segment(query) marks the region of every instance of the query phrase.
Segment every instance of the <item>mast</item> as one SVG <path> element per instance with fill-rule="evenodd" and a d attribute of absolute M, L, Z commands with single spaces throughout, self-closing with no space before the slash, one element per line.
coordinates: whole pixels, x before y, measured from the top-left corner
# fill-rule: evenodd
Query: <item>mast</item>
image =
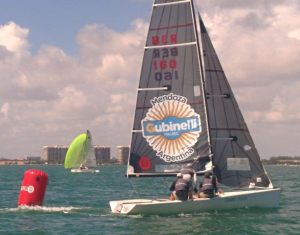
<path fill-rule="evenodd" d="M 205 106 L 206 120 L 208 128 L 208 135 L 209 151 L 209 156 L 214 168 L 214 164 L 212 156 L 213 156 L 213 152 L 211 142 L 210 126 L 209 122 L 209 118 L 208 116 L 209 114 L 207 110 L 207 103 L 205 87 L 204 71 L 202 57 L 203 54 L 201 53 L 200 42 L 198 32 L 196 19 L 195 8 L 193 0 L 191 0 L 191 5 L 193 16 L 195 33 L 197 42 L 197 47 L 199 60 L 199 64 L 201 76 L 202 83 L 201 81 L 202 86 L 202 90 L 203 100 L 205 102 Z M 199 18 L 201 17 L 199 12 L 198 14 Z"/>

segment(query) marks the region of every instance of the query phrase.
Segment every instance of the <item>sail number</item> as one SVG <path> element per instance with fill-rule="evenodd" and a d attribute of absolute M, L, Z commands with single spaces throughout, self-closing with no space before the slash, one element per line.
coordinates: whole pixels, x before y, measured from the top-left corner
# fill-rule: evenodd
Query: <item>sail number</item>
<path fill-rule="evenodd" d="M 177 42 L 177 34 L 171 34 L 170 36 L 166 35 L 159 35 L 161 36 L 156 35 L 152 36 L 152 44 L 155 45 L 161 45 L 172 44 L 176 44 Z"/>
<path fill-rule="evenodd" d="M 156 81 L 162 81 L 163 79 L 166 80 L 178 79 L 177 62 L 178 52 L 178 48 L 176 47 L 172 47 L 174 48 L 168 48 L 154 49 L 153 52 L 153 61 L 154 77 Z"/>

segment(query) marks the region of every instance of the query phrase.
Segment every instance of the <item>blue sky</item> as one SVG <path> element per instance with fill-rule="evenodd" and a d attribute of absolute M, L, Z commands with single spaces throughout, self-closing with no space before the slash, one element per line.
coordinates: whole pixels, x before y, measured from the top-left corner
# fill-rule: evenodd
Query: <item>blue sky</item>
<path fill-rule="evenodd" d="M 142 18 L 149 21 L 152 2 L 151 0 L 89 0 L 85 1 L 81 0 L 56 0 L 52 1 L 42 0 L 28 0 L 24 1 L 16 0 L 5 0 L 1 1 L 0 14 L 0 23 L 2 24 L 11 21 L 17 22 L 20 26 L 30 29 L 29 40 L 31 43 L 31 50 L 35 52 L 41 45 L 46 44 L 57 46 L 72 54 L 76 53 L 78 48 L 75 41 L 75 38 L 78 32 L 84 25 L 93 23 L 104 24 L 109 27 L 119 31 L 123 31 L 128 29 L 132 21 L 137 18 Z"/>
<path fill-rule="evenodd" d="M 113 154 L 116 145 L 129 145 L 138 84 L 145 42 L 153 0 L 1 0 L 0 7 L 0 139 L 1 144 L 0 157 L 16 158 L 31 155 L 41 155 L 43 145 L 68 145 L 76 135 L 89 129 L 94 137 L 94 144 L 111 146 Z M 298 0 L 254 0 L 250 1 L 224 0 L 196 0 L 229 81 L 233 89 L 258 150 L 263 157 L 282 155 L 300 155 L 299 141 L 300 137 L 300 66 L 300 4 Z"/>

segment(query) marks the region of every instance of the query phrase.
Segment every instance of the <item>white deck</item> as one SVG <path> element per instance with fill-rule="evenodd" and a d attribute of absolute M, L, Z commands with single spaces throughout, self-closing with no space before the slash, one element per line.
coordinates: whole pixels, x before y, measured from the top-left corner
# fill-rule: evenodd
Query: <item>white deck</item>
<path fill-rule="evenodd" d="M 146 199 L 123 200 L 117 201 L 110 201 L 112 213 L 123 214 L 168 214 L 191 213 L 195 213 L 208 210 L 217 210 L 238 208 L 253 207 L 276 207 L 279 205 L 280 195 L 280 188 L 274 189 L 262 189 L 242 191 L 227 192 L 211 199 L 207 198 L 199 198 L 182 202 L 177 200 L 173 201 L 166 199 L 154 199 L 156 200 Z"/>

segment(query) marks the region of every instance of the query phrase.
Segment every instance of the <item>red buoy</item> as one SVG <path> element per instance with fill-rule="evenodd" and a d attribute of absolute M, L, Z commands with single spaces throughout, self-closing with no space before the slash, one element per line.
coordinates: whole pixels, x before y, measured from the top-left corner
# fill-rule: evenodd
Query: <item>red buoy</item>
<path fill-rule="evenodd" d="M 45 193 L 48 181 L 48 175 L 42 171 L 34 169 L 30 169 L 25 171 L 23 178 L 18 201 L 18 206 L 24 205 L 27 206 L 41 206 L 43 203 Z"/>

